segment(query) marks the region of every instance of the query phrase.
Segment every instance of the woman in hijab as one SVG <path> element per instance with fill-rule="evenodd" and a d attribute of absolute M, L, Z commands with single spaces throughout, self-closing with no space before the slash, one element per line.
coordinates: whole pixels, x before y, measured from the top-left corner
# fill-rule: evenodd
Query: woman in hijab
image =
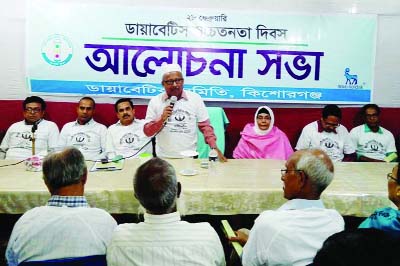
<path fill-rule="evenodd" d="M 286 134 L 274 125 L 274 115 L 271 109 L 267 106 L 262 106 L 258 108 L 254 118 L 254 123 L 248 123 L 246 125 L 241 133 L 241 138 L 233 153 L 233 157 L 236 159 L 279 159 L 286 160 L 294 152 L 286 135 Z"/>

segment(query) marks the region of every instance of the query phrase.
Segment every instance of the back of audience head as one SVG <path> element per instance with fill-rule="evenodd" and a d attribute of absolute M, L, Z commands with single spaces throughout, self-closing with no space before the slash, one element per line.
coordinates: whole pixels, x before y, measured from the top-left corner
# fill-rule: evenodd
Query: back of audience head
<path fill-rule="evenodd" d="M 43 178 L 52 195 L 58 191 L 61 188 L 76 184 L 82 183 L 82 187 L 86 181 L 87 171 L 87 167 L 84 158 L 82 154 L 78 149 L 74 148 L 67 148 L 60 152 L 52 153 L 46 156 L 43 162 Z"/>
<path fill-rule="evenodd" d="M 391 266 L 398 265 L 398 250 L 400 247 L 399 243 L 384 232 L 380 230 L 371 228 L 365 228 L 352 231 L 344 231 L 334 234 L 325 240 L 321 249 L 317 252 L 312 265 L 315 266 L 376 266 L 380 265 Z"/>
<path fill-rule="evenodd" d="M 177 180 L 175 171 L 171 164 L 166 161 L 159 158 L 152 158 L 137 169 L 134 179 L 134 188 L 135 196 L 148 213 L 157 215 L 170 213 L 176 211 L 176 200 L 180 193 L 180 184 Z"/>
<path fill-rule="evenodd" d="M 284 191 L 285 189 L 285 198 L 291 199 L 298 198 L 318 199 L 320 195 L 331 182 L 334 175 L 334 167 L 332 162 L 328 155 L 324 151 L 317 149 L 309 149 L 297 151 L 290 157 L 286 163 L 287 170 L 285 174 L 282 178 L 285 184 Z M 301 183 L 297 182 L 288 182 L 287 179 L 292 175 L 303 179 L 303 184 L 309 185 L 309 190 L 302 187 Z M 295 188 L 291 193 L 286 190 L 293 189 L 294 188 L 288 188 L 287 185 L 295 183 L 300 187 Z"/>

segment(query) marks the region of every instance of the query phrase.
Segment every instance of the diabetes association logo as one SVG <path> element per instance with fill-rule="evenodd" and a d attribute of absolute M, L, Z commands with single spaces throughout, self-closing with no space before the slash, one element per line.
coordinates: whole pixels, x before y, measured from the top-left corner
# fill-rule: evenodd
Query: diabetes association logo
<path fill-rule="evenodd" d="M 61 66 L 67 64 L 71 60 L 73 53 L 73 49 L 72 44 L 65 36 L 58 34 L 53 35 L 49 36 L 47 40 L 43 42 L 41 50 L 43 59 L 49 64 L 55 66 Z"/>

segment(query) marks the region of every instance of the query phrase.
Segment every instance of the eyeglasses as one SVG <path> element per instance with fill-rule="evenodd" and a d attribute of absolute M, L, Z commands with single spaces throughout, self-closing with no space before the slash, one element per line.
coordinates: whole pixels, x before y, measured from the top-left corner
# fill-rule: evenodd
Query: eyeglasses
<path fill-rule="evenodd" d="M 394 178 L 396 177 L 393 177 L 392 173 L 388 173 L 387 176 L 387 180 L 390 181 L 388 180 L 393 180 L 397 182 L 398 182 L 398 179 Z"/>
<path fill-rule="evenodd" d="M 281 176 L 283 176 L 287 174 L 287 173 L 291 171 L 298 172 L 305 172 L 302 170 L 294 169 L 288 170 L 290 169 L 282 169 L 280 170 L 281 172 Z"/>
<path fill-rule="evenodd" d="M 42 111 L 41 108 L 35 108 L 27 107 L 29 108 L 25 108 L 25 111 L 29 113 L 34 113 L 32 114 L 38 113 Z"/>
<path fill-rule="evenodd" d="M 183 78 L 177 78 L 179 79 L 164 80 L 163 82 L 168 85 L 173 85 L 174 83 L 178 84 L 182 84 L 184 80 Z"/>

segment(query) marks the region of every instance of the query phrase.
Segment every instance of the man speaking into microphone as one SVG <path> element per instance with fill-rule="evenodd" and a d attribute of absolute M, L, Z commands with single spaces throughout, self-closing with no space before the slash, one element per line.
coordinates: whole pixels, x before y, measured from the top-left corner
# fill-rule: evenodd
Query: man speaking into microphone
<path fill-rule="evenodd" d="M 226 159 L 216 145 L 216 138 L 212 126 L 210 125 L 208 113 L 202 98 L 197 93 L 183 90 L 184 80 L 180 66 L 176 64 L 166 64 L 162 66 L 162 82 L 165 92 L 153 97 L 150 101 L 147 109 L 146 118 L 147 122 L 144 127 L 144 133 L 150 137 L 156 135 L 156 152 L 157 156 L 168 158 L 177 158 L 182 157 L 181 152 L 189 150 L 193 151 L 197 150 L 197 126 L 205 137 L 205 142 L 212 148 L 216 149 L 218 156 L 221 161 L 226 161 Z"/>

